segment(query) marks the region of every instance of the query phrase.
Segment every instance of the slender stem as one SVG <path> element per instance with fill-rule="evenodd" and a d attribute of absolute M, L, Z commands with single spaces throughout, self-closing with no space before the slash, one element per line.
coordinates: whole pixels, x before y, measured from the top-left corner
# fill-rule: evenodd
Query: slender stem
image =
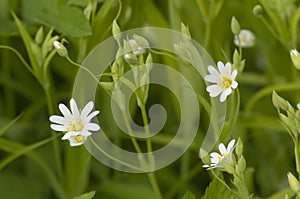
<path fill-rule="evenodd" d="M 299 143 L 298 134 L 294 140 L 295 149 L 294 147 L 295 152 L 296 166 L 296 172 L 297 170 L 299 181 L 300 179 L 300 156 L 299 147 Z"/>
<path fill-rule="evenodd" d="M 58 175 L 60 179 L 63 179 L 63 174 L 62 163 L 60 155 L 60 149 L 58 143 L 58 141 L 56 137 L 56 133 L 53 131 L 51 131 L 51 135 L 53 139 L 52 141 L 54 154 L 56 168 Z M 49 83 L 48 85 L 44 86 L 44 90 L 46 97 L 47 104 L 48 110 L 49 115 L 53 115 L 55 111 L 54 110 L 53 96 L 50 85 Z"/>
<path fill-rule="evenodd" d="M 148 120 L 146 110 L 144 105 L 143 104 L 140 108 L 141 112 L 144 125 L 144 127 L 146 135 L 147 152 L 150 153 L 152 152 L 152 145 L 150 136 L 150 132 Z"/>
<path fill-rule="evenodd" d="M 156 178 L 155 173 L 153 172 L 148 173 L 147 175 L 149 179 L 154 192 L 156 193 L 156 199 L 161 199 L 163 198 L 160 191 Z"/>

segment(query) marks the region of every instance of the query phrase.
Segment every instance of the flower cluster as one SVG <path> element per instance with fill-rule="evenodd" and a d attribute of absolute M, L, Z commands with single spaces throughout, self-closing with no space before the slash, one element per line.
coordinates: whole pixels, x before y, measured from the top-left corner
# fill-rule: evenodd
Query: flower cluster
<path fill-rule="evenodd" d="M 81 112 L 79 110 L 75 100 L 72 98 L 70 101 L 70 107 L 71 111 L 63 104 L 59 104 L 59 109 L 63 116 L 54 115 L 50 116 L 49 120 L 54 123 L 49 126 L 56 131 L 60 131 L 64 132 L 64 137 L 63 135 L 62 140 L 69 140 L 71 146 L 78 146 L 84 143 L 87 137 L 91 135 L 91 131 L 96 131 L 100 130 L 100 126 L 97 124 L 89 122 L 93 118 L 99 114 L 99 111 L 92 111 L 94 104 L 92 101 L 87 103 Z"/>
<path fill-rule="evenodd" d="M 211 169 L 218 168 L 222 168 L 222 161 L 225 161 L 230 164 L 233 162 L 232 159 L 232 153 L 235 146 L 235 139 L 234 139 L 230 141 L 226 149 L 225 145 L 223 143 L 219 144 L 219 148 L 220 154 L 216 152 L 211 153 L 210 156 L 210 161 L 211 161 L 210 165 L 203 165 L 203 168 Z"/>
<path fill-rule="evenodd" d="M 206 89 L 210 94 L 211 97 L 215 97 L 221 94 L 220 99 L 221 102 L 224 102 L 226 100 L 227 96 L 231 94 L 233 89 L 237 88 L 238 84 L 235 80 L 235 79 L 237 75 L 237 71 L 235 68 L 232 72 L 232 66 L 229 62 L 224 65 L 220 60 L 217 64 L 218 66 L 218 71 L 212 66 L 208 66 L 208 70 L 210 74 L 205 76 L 205 80 L 212 83 L 216 83 L 213 85 L 209 85 Z"/>

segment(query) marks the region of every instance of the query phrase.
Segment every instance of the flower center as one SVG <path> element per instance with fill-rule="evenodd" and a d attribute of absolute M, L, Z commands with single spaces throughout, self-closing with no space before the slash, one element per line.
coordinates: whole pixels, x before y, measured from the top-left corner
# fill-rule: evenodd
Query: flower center
<path fill-rule="evenodd" d="M 80 143 L 84 141 L 84 137 L 80 135 L 76 136 L 75 137 L 75 141 L 78 143 Z"/>
<path fill-rule="evenodd" d="M 77 132 L 81 131 L 82 130 L 84 126 L 83 127 L 83 123 L 81 119 L 82 118 L 72 118 L 68 125 L 68 126 L 67 130 L 69 131 L 71 130 Z"/>
<path fill-rule="evenodd" d="M 226 154 L 222 154 L 224 158 L 229 158 L 229 154 L 225 153 Z"/>
<path fill-rule="evenodd" d="M 227 88 L 231 87 L 232 81 L 231 79 L 223 75 L 221 77 L 223 86 L 223 90 L 225 90 Z"/>

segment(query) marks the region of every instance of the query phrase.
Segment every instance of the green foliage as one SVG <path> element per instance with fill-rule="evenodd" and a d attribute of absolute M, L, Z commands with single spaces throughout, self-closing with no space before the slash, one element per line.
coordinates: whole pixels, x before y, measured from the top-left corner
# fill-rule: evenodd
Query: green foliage
<path fill-rule="evenodd" d="M 216 179 L 212 181 L 207 189 L 206 188 L 205 195 L 200 199 L 238 199 L 238 198 L 235 194 Z"/>
<path fill-rule="evenodd" d="M 63 34 L 69 36 L 78 37 L 91 35 L 92 31 L 88 21 L 80 9 L 68 5 L 60 2 L 56 0 L 52 1 L 44 0 L 29 0 L 23 2 L 23 7 L 24 17 L 28 20 L 35 22 L 38 18 L 38 22 L 47 24 L 54 27 L 58 31 Z"/>
<path fill-rule="evenodd" d="M 81 195 L 77 197 L 72 198 L 74 199 L 91 199 L 95 196 L 96 192 L 94 191 L 92 191 Z"/>
<path fill-rule="evenodd" d="M 196 199 L 194 195 L 189 191 L 188 190 L 182 198 L 183 199 Z"/>

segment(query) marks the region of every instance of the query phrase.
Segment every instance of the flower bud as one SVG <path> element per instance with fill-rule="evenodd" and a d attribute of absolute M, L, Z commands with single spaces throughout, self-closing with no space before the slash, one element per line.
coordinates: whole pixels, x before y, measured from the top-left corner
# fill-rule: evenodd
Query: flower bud
<path fill-rule="evenodd" d="M 298 193 L 300 190 L 300 185 L 298 181 L 295 176 L 291 173 L 290 172 L 286 175 L 288 176 L 288 181 L 291 189 L 296 193 Z"/>
<path fill-rule="evenodd" d="M 138 60 L 136 56 L 132 54 L 128 53 L 124 55 L 124 59 L 127 63 L 131 65 L 135 65 L 138 64 Z"/>
<path fill-rule="evenodd" d="M 300 70 L 300 53 L 295 49 L 294 49 L 290 51 L 290 56 L 294 66 L 299 70 Z"/>
<path fill-rule="evenodd" d="M 65 57 L 68 55 L 68 52 L 64 45 L 57 41 L 54 41 L 53 44 L 56 50 L 56 51 L 60 56 Z"/>
<path fill-rule="evenodd" d="M 112 29 L 112 33 L 115 40 L 116 40 L 119 44 L 120 40 L 121 34 L 120 36 L 121 31 L 119 26 L 116 21 L 115 19 L 113 22 Z"/>
<path fill-rule="evenodd" d="M 246 167 L 246 162 L 244 157 L 243 156 L 242 154 L 238 161 L 237 167 L 237 171 L 241 173 L 243 173 L 245 171 Z"/>
<path fill-rule="evenodd" d="M 273 105 L 278 109 L 280 108 L 284 110 L 287 110 L 288 108 L 288 104 L 286 100 L 285 100 L 276 93 L 276 91 L 273 91 L 272 98 Z"/>
<path fill-rule="evenodd" d="M 242 155 L 243 151 L 243 144 L 240 138 L 239 137 L 236 145 L 236 150 L 235 148 L 237 156 L 240 157 Z"/>
<path fill-rule="evenodd" d="M 153 65 L 153 61 L 151 53 L 149 53 L 146 59 L 146 62 L 145 63 L 148 70 L 148 72 L 152 69 Z"/>
<path fill-rule="evenodd" d="M 181 33 L 185 35 L 187 38 L 188 39 L 192 38 L 191 37 L 188 26 L 185 26 L 182 22 L 181 24 Z"/>
<path fill-rule="evenodd" d="M 30 45 L 31 45 L 31 49 L 36 61 L 37 61 L 38 65 L 41 66 L 43 61 L 42 53 L 41 49 L 35 42 L 31 42 Z"/>
<path fill-rule="evenodd" d="M 259 16 L 262 15 L 263 11 L 263 7 L 262 9 L 261 5 L 257 4 L 259 5 L 256 5 L 253 9 L 253 13 L 255 16 Z"/>
<path fill-rule="evenodd" d="M 231 28 L 232 32 L 234 35 L 238 35 L 240 32 L 240 28 L 241 30 L 240 25 L 236 18 L 233 16 L 231 22 Z"/>
<path fill-rule="evenodd" d="M 39 46 L 41 44 L 44 39 L 44 31 L 42 25 L 38 30 L 35 36 L 35 41 Z"/>

